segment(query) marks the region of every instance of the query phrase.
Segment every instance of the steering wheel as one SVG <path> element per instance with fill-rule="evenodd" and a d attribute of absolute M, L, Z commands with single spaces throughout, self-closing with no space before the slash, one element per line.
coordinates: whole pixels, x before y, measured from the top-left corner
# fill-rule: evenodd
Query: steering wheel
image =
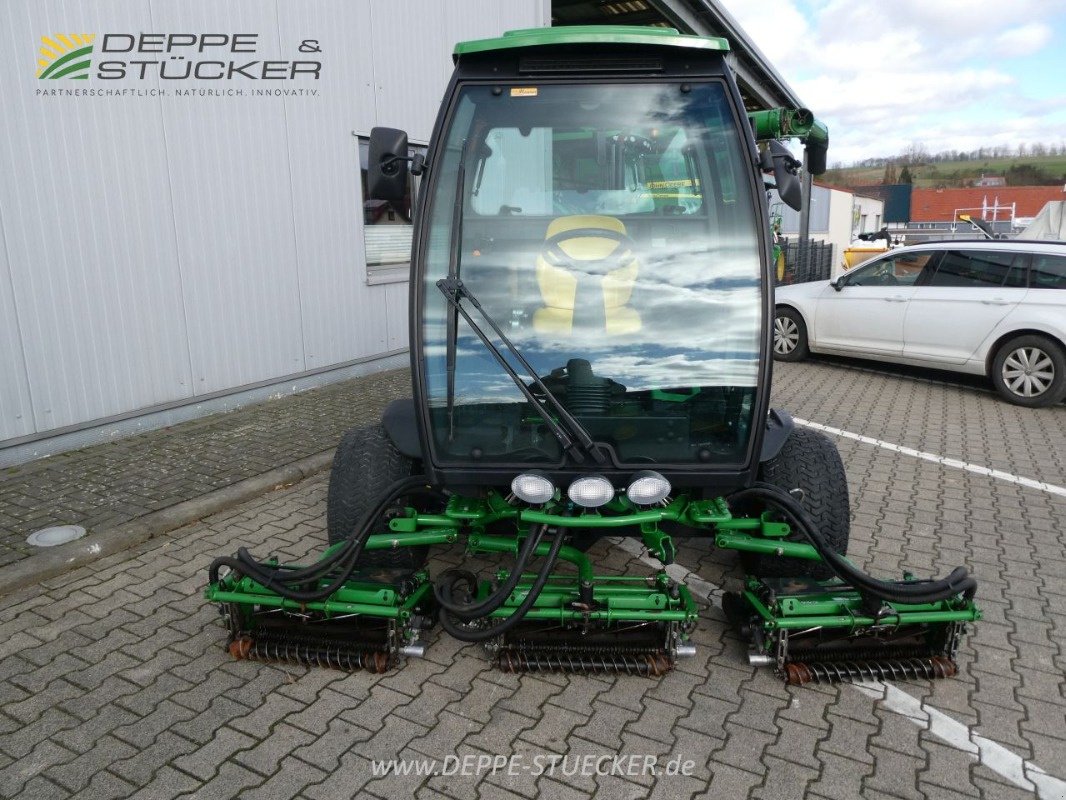
<path fill-rule="evenodd" d="M 555 267 L 565 267 L 575 271 L 604 275 L 626 266 L 635 259 L 636 245 L 630 237 L 623 233 L 606 228 L 591 227 L 572 229 L 560 232 L 546 239 L 542 251 L 542 255 L 546 262 Z M 571 257 L 562 249 L 561 243 L 575 239 L 592 237 L 612 241 L 616 244 L 606 255 L 600 258 L 584 259 Z"/>

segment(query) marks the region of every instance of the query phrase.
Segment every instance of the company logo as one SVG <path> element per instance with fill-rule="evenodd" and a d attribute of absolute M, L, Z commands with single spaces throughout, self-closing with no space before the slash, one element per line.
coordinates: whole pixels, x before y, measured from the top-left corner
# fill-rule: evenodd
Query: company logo
<path fill-rule="evenodd" d="M 95 34 L 57 34 L 42 36 L 38 62 L 39 69 L 37 75 L 39 79 L 51 79 L 68 78 L 78 80 L 84 80 L 89 78 Z"/>

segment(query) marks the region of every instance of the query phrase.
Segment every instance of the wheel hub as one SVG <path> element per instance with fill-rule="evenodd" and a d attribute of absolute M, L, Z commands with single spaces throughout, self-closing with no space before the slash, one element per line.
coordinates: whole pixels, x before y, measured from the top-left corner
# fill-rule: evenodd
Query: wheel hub
<path fill-rule="evenodd" d="M 1004 383 L 1011 392 L 1021 397 L 1036 397 L 1048 390 L 1055 378 L 1054 363 L 1049 355 L 1038 347 L 1020 347 L 1009 354 L 1003 363 L 1002 376 Z"/>

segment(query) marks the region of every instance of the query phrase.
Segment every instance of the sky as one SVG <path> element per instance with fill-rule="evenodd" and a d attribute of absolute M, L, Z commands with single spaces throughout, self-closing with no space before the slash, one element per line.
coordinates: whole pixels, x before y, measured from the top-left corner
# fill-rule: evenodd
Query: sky
<path fill-rule="evenodd" d="M 930 152 L 1004 145 L 1066 143 L 1066 0 L 720 0 L 799 97 L 830 129 L 829 164 L 846 164 L 867 158 L 900 154 L 918 142 Z"/>

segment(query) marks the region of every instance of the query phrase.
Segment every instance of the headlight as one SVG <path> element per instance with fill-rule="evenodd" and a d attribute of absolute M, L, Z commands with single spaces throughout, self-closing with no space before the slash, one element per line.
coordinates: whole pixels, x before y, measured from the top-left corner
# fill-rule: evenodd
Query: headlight
<path fill-rule="evenodd" d="M 520 499 L 532 505 L 541 505 L 551 500 L 555 492 L 555 485 L 545 476 L 535 472 L 528 472 L 516 476 L 511 483 L 511 490 Z"/>
<path fill-rule="evenodd" d="M 611 482 L 601 475 L 591 475 L 578 478 L 570 485 L 567 491 L 568 496 L 575 504 L 587 508 L 596 508 L 606 504 L 614 497 L 615 491 Z"/>
<path fill-rule="evenodd" d="M 652 505 L 658 503 L 668 497 L 672 488 L 667 479 L 659 473 L 648 470 L 637 472 L 632 478 L 626 492 L 628 499 L 636 505 Z"/>

